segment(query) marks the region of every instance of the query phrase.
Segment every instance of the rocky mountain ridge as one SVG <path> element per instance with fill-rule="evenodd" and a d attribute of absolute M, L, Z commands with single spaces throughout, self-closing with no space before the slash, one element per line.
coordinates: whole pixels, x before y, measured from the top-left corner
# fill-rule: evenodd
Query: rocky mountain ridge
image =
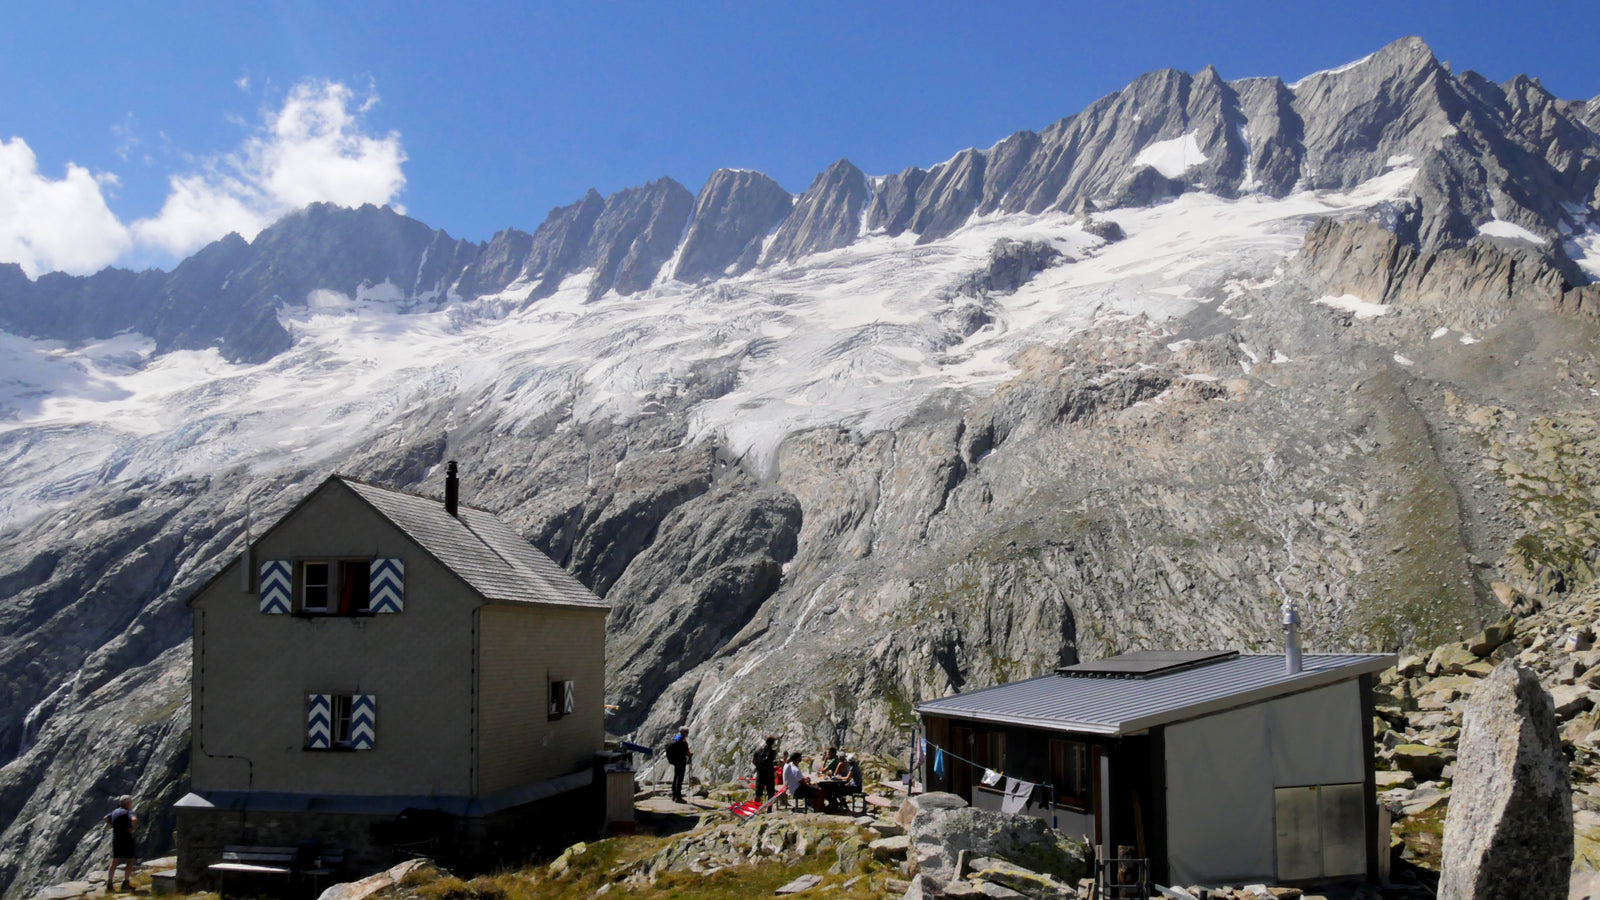
<path fill-rule="evenodd" d="M 709 772 L 735 775 L 753 736 L 770 730 L 792 746 L 834 743 L 900 756 L 920 700 L 1137 647 L 1274 649 L 1281 599 L 1298 600 L 1311 650 L 1433 648 L 1506 616 L 1535 616 L 1582 594 L 1595 578 L 1592 410 L 1600 379 L 1594 299 L 1559 229 L 1593 225 L 1592 105 L 1549 100 L 1532 81 L 1468 88 L 1414 41 L 1401 41 L 1357 65 L 1297 84 L 1156 72 L 1067 120 L 930 168 L 872 180 L 840 160 L 794 201 L 757 173 L 719 173 L 698 198 L 670 179 L 556 210 L 540 228 L 467 245 L 385 210 L 310 207 L 246 242 L 219 241 L 172 272 L 0 281 L 0 322 L 16 334 L 46 334 L 62 310 L 98 310 L 95 327 L 140 328 L 158 349 L 136 362 L 63 353 L 78 370 L 10 399 L 0 437 L 4 498 L 28 497 L 0 528 L 0 874 L 6 899 L 89 870 L 104 856 L 93 830 L 109 797 L 131 791 L 147 814 L 143 846 L 161 849 L 187 764 L 188 620 L 182 601 L 236 552 L 248 521 L 271 521 L 330 470 L 437 496 L 446 458 L 462 462 L 464 501 L 495 510 L 614 605 L 608 643 L 609 728 L 648 743 L 690 722 Z M 186 378 L 160 350 L 209 346 L 218 335 L 234 359 L 265 359 L 115 405 L 140 373 Z M 398 388 L 371 375 L 392 350 L 482 356 L 395 370 Z M 75 422 L 70 405 L 94 402 L 121 418 Z M 312 392 L 274 399 L 276 369 Z M 292 311 L 319 302 L 332 326 Z"/>
<path fill-rule="evenodd" d="M 874 235 L 914 234 L 920 244 L 949 236 L 976 217 L 1146 205 L 1193 190 L 1228 198 L 1258 194 L 1279 198 L 1297 190 L 1347 190 L 1400 166 L 1417 168 L 1413 195 L 1390 210 L 1392 230 L 1426 251 L 1466 246 L 1486 225 L 1509 224 L 1573 286 L 1592 280 L 1569 259 L 1563 238 L 1587 226 L 1587 212 L 1600 201 L 1600 133 L 1595 102 L 1559 100 L 1526 75 L 1496 85 L 1474 72 L 1451 73 L 1419 38 L 1404 38 L 1355 63 L 1287 85 L 1275 77 L 1225 81 L 1211 66 L 1194 75 L 1170 69 L 1153 72 L 1038 132 L 1019 131 L 985 150 L 965 149 L 946 162 L 869 180 L 845 159 L 829 166 L 797 200 L 760 172 L 726 169 L 715 171 L 695 197 L 670 177 L 604 197 L 592 190 L 576 203 L 553 210 L 532 234 L 509 228 L 482 245 L 455 239 L 387 209 L 342 210 L 319 204 L 273 225 L 248 245 L 234 234 L 208 246 L 167 274 L 110 269 L 83 278 L 54 274 L 30 282 L 16 266 L 0 266 L 0 328 L 34 337 L 81 341 L 133 329 L 154 338 L 160 351 L 217 346 L 228 360 L 259 362 L 281 352 L 291 341 L 275 314 L 315 290 L 382 297 L 416 309 L 519 289 L 520 303 L 548 297 L 569 277 L 589 273 L 588 297 L 637 294 L 662 279 L 694 283 L 799 261 Z"/>

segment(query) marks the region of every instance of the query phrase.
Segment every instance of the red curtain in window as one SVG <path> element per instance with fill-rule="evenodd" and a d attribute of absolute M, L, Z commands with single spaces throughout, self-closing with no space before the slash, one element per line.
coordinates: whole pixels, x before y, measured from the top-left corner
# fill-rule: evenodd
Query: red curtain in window
<path fill-rule="evenodd" d="M 341 566 L 342 574 L 339 604 L 339 615 L 351 615 L 354 611 L 353 605 L 358 574 L 355 566 Z"/>

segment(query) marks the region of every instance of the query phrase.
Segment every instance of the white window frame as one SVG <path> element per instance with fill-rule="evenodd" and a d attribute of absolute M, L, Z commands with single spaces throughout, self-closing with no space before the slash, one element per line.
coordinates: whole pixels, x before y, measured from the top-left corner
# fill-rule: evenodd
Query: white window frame
<path fill-rule="evenodd" d="M 331 558 L 299 560 L 296 573 L 298 584 L 297 595 L 299 603 L 297 611 L 310 616 L 339 616 L 338 599 L 346 577 L 346 567 L 352 565 L 365 565 L 366 576 L 357 581 L 365 596 L 364 605 L 343 615 L 350 617 L 371 615 L 371 570 L 374 559 L 369 557 L 335 557 Z M 309 599 L 309 590 L 314 587 L 321 587 L 325 593 L 321 606 L 313 606 Z M 313 583 L 310 578 L 312 567 L 322 567 L 323 573 L 323 582 Z"/>

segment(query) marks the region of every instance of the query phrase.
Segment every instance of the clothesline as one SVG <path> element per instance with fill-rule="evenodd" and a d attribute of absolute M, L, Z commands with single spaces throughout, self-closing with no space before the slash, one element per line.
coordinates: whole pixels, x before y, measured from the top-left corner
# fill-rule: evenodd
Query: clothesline
<path fill-rule="evenodd" d="M 1049 781 L 1031 782 L 1010 776 L 950 751 L 951 757 L 975 767 L 982 767 L 985 773 L 981 780 L 984 785 L 996 788 L 1004 778 L 1004 785 L 1000 789 L 1004 796 L 1000 811 L 1011 814 L 1018 814 L 1031 804 L 1034 790 L 1040 786 L 1049 790 L 1049 807 L 1053 828 L 1055 824 L 1055 788 Z M 925 759 L 927 746 L 932 745 L 936 752 L 933 766 L 935 773 L 943 775 L 943 756 L 948 751 L 922 737 L 921 751 Z"/>
<path fill-rule="evenodd" d="M 970 760 L 942 747 L 924 737 L 920 739 L 923 745 L 923 756 L 926 757 L 926 749 L 930 747 L 938 752 L 975 767 L 982 768 L 986 771 L 998 771 L 974 760 Z M 1054 789 L 1053 784 L 1047 780 L 1032 782 L 1039 786 Z M 1000 776 L 1005 776 L 1006 772 L 1000 771 Z"/>

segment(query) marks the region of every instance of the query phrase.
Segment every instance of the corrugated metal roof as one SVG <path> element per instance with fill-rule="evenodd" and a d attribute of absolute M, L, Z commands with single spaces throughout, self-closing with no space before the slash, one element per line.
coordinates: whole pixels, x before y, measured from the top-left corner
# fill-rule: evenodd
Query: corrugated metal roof
<path fill-rule="evenodd" d="M 605 608 L 609 606 L 563 569 L 490 512 L 459 505 L 457 517 L 447 513 L 442 502 L 335 476 L 488 600 Z"/>
<path fill-rule="evenodd" d="M 1243 655 L 1194 668 L 1137 680 L 1084 678 L 1053 674 L 943 698 L 921 704 L 917 710 L 923 714 L 1105 735 L 1121 735 L 1351 679 L 1387 668 L 1396 662 L 1393 654 L 1304 654 L 1302 672 L 1290 675 L 1282 655 Z"/>

